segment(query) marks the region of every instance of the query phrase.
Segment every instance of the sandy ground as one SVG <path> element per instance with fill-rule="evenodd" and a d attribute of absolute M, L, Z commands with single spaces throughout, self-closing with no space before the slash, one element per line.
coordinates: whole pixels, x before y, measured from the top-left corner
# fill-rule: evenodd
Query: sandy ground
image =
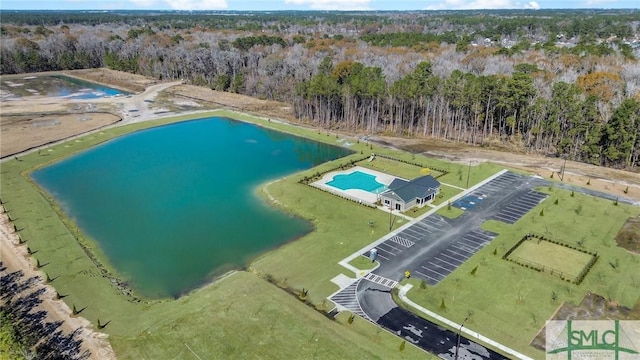
<path fill-rule="evenodd" d="M 90 359 L 103 360 L 116 359 L 107 335 L 93 330 L 93 327 L 89 321 L 81 317 L 73 316 L 72 311 L 63 300 L 55 300 L 56 294 L 55 289 L 43 283 L 41 274 L 37 271 L 25 246 L 20 246 L 18 238 L 4 210 L 0 216 L 0 258 L 8 273 L 20 270 L 24 272 L 26 278 L 37 276 L 41 279 L 34 285 L 34 290 L 44 287 L 46 291 L 41 297 L 43 301 L 37 308 L 47 312 L 49 321 L 63 320 L 62 328 L 68 333 L 81 327 L 82 331 L 79 336 L 83 341 L 82 349 L 91 351 Z"/>
<path fill-rule="evenodd" d="M 521 170 L 547 178 L 551 178 L 552 172 L 554 180 L 560 180 L 558 173 L 563 166 L 565 170 L 562 181 L 579 186 L 585 187 L 618 196 L 640 201 L 640 173 L 608 168 L 571 161 L 565 161 L 560 158 L 555 158 L 532 154 L 520 154 L 512 152 L 501 151 L 422 139 L 405 139 L 380 136 L 373 136 L 370 140 L 412 152 L 419 153 L 455 162 L 474 165 L 484 162 L 491 162 Z"/>
<path fill-rule="evenodd" d="M 77 121 L 74 129 L 63 129 L 70 122 L 54 121 L 45 114 L 66 112 L 74 119 L 98 112 L 109 112 L 123 120 L 107 126 L 117 126 L 185 113 L 185 108 L 192 112 L 221 107 L 256 114 L 282 121 L 292 121 L 291 109 L 287 104 L 256 99 L 241 95 L 219 92 L 176 82 L 162 82 L 136 75 L 104 69 L 64 72 L 68 75 L 135 92 L 132 96 L 89 100 L 63 100 L 34 96 L 27 99 L 7 101 L 0 99 L 0 142 L 29 143 L 21 148 L 12 145 L 11 151 L 20 152 L 42 143 L 65 141 L 77 134 L 95 130 L 92 121 Z M 414 152 L 472 165 L 488 161 L 549 177 L 563 166 L 563 159 L 498 151 L 447 143 L 441 143 L 419 139 L 408 139 L 374 136 L 371 141 Z M 567 161 L 564 181 L 640 201 L 640 174 Z M 47 289 L 42 306 L 48 312 L 50 321 L 63 320 L 65 329 L 83 328 L 84 347 L 92 353 L 92 359 L 115 359 L 115 355 L 108 342 L 107 335 L 97 332 L 85 318 L 73 316 L 69 308 L 63 301 L 55 300 L 55 290 L 44 283 L 39 283 Z M 23 270 L 27 276 L 38 275 L 24 247 L 16 245 L 18 241 L 6 214 L 0 214 L 0 258 L 9 271 Z M 44 121 L 45 126 L 38 127 L 24 122 L 26 118 Z M 7 140 L 7 133 L 16 138 Z M 360 134 L 341 134 L 356 137 Z M 32 137 L 40 137 L 33 143 Z M 19 131 L 21 125 L 27 130 Z M 23 122 L 16 121 L 22 116 Z M 628 186 L 628 194 L 623 192 Z M 4 155 L 6 149 L 0 148 Z"/>

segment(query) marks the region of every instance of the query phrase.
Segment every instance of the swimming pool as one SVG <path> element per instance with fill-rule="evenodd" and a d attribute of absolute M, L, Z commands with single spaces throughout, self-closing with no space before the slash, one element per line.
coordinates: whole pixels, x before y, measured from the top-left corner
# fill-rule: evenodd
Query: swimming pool
<path fill-rule="evenodd" d="M 335 175 L 332 181 L 325 184 L 341 190 L 358 189 L 373 193 L 378 194 L 386 190 L 386 186 L 383 184 L 376 181 L 376 176 L 359 171 L 355 171 L 351 173 Z"/>

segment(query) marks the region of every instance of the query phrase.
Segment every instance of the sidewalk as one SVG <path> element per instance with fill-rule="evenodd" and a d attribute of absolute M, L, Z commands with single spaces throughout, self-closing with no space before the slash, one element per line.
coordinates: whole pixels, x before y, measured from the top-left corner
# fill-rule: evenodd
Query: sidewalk
<path fill-rule="evenodd" d="M 487 344 L 505 353 L 513 356 L 518 359 L 525 360 L 533 360 L 533 359 L 506 346 L 469 329 L 462 326 L 462 324 L 458 324 L 431 311 L 410 300 L 406 294 L 414 285 L 408 284 L 400 288 L 399 296 L 405 303 L 429 317 L 449 326 L 454 329 L 460 329 L 460 332 L 466 334 L 468 339 L 472 339 L 477 342 Z"/>

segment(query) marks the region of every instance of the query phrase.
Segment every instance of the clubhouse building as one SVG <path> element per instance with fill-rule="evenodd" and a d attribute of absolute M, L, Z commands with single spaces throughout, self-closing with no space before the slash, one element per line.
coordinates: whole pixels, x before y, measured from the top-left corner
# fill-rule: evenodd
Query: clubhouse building
<path fill-rule="evenodd" d="M 380 200 L 383 206 L 388 207 L 394 210 L 405 211 L 410 209 L 416 206 L 421 207 L 433 200 L 440 190 L 440 183 L 433 177 L 429 175 L 425 175 L 408 181 L 402 179 L 396 178 L 389 184 L 386 190 L 380 194 Z"/>

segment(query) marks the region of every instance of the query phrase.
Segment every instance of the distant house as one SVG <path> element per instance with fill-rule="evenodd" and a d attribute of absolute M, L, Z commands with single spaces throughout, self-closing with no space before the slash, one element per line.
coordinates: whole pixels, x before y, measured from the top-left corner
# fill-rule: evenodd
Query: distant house
<path fill-rule="evenodd" d="M 409 181 L 401 179 L 394 179 L 390 185 L 388 185 L 388 189 L 380 194 L 380 199 L 383 206 L 391 208 L 395 210 L 404 211 L 408 210 L 415 206 L 421 207 L 433 200 L 440 190 L 440 183 L 430 175 L 425 175 Z"/>

